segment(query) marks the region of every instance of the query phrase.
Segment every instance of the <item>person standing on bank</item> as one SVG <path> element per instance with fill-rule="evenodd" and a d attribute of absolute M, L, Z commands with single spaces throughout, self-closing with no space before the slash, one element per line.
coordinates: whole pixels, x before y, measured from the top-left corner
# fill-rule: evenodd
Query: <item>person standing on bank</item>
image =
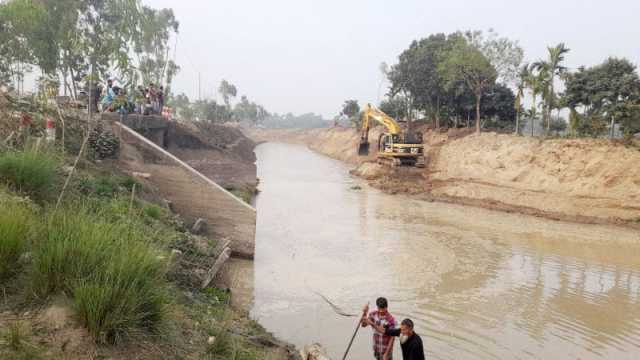
<path fill-rule="evenodd" d="M 414 325 L 412 319 L 404 319 L 401 323 L 400 329 L 396 329 L 388 327 L 386 328 L 370 323 L 370 325 L 380 332 L 384 332 L 384 335 L 400 338 L 401 347 L 404 360 L 425 360 L 425 358 L 422 340 L 420 336 L 414 332 Z"/>
<path fill-rule="evenodd" d="M 396 322 L 393 316 L 388 311 L 388 304 L 387 299 L 380 297 L 376 301 L 377 310 L 369 313 L 367 317 L 362 319 L 361 326 L 364 327 L 371 325 L 373 329 L 373 344 L 374 356 L 376 360 L 392 360 L 393 351 L 394 337 L 385 334 L 385 329 L 388 328 L 392 329 L 396 327 Z M 367 313 L 369 308 L 367 304 L 363 313 Z"/>

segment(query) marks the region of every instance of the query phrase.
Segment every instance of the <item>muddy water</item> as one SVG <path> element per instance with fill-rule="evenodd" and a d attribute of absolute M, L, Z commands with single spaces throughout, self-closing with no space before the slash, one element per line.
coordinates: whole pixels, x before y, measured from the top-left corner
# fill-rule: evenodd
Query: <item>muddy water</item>
<path fill-rule="evenodd" d="M 324 343 L 333 359 L 340 359 L 355 326 L 355 319 L 338 316 L 318 294 L 323 294 L 346 312 L 355 313 L 366 303 L 380 296 L 389 297 L 391 312 L 398 318 L 411 317 L 424 340 L 428 357 L 432 359 L 636 359 L 640 358 L 640 235 L 635 231 L 610 227 L 578 225 L 466 207 L 416 201 L 400 196 L 389 196 L 370 188 L 348 175 L 348 166 L 294 145 L 267 143 L 256 148 L 261 193 L 257 200 L 258 217 L 255 265 L 255 297 L 252 315 L 276 335 L 299 346 L 315 342 Z M 371 359 L 371 329 L 360 329 L 350 359 Z M 402 358 L 396 346 L 395 359 Z"/>

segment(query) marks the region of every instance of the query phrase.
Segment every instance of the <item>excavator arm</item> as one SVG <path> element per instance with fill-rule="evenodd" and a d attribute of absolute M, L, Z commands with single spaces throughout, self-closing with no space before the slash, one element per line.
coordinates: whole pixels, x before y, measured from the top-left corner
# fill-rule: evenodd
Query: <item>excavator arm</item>
<path fill-rule="evenodd" d="M 380 110 L 369 104 L 368 104 L 362 115 L 362 129 L 358 153 L 360 156 L 364 156 L 368 155 L 370 145 L 368 140 L 369 136 L 369 131 L 371 126 L 371 122 L 374 121 L 384 126 L 389 134 L 394 135 L 398 135 L 402 134 L 402 129 L 398 123 L 392 118 Z"/>

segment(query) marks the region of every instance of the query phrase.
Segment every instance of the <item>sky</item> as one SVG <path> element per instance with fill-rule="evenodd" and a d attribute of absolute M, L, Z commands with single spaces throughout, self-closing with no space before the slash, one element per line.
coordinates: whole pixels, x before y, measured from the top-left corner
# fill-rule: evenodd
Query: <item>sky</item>
<path fill-rule="evenodd" d="M 171 7 L 180 23 L 179 35 L 173 41 L 175 60 L 182 68 L 174 83 L 174 93 L 186 93 L 193 101 L 199 97 L 199 79 L 202 98 L 219 98 L 215 90 L 222 79 L 226 79 L 238 88 L 239 93 L 277 113 L 318 113 L 327 118 L 335 117 L 345 99 L 357 99 L 361 104 L 377 103 L 383 98 L 388 86 L 380 70 L 380 63 L 395 64 L 398 56 L 413 41 L 439 32 L 450 33 L 459 30 L 486 30 L 491 28 L 501 35 L 518 41 L 525 51 L 525 61 L 534 61 L 546 57 L 546 47 L 563 42 L 572 50 L 566 57 L 566 66 L 573 68 L 598 64 L 609 56 L 626 57 L 636 65 L 640 64 L 640 0 L 538 0 L 529 2 L 513 0 L 386 0 L 226 0 L 142 0 L 154 8 Z"/>

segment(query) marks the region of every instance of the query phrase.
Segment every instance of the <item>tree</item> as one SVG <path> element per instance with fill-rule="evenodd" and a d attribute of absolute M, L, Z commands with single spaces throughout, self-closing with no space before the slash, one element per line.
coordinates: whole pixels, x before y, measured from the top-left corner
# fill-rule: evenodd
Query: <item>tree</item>
<path fill-rule="evenodd" d="M 236 86 L 223 79 L 220 84 L 218 90 L 218 91 L 221 95 L 223 98 L 224 103 L 228 109 L 231 109 L 230 103 L 230 99 L 236 97 L 237 95 L 237 90 Z"/>
<path fill-rule="evenodd" d="M 196 101 L 193 105 L 194 111 L 196 115 L 199 119 L 203 121 L 207 121 L 217 123 L 229 121 L 232 117 L 232 114 L 229 110 L 225 105 L 220 105 L 214 100 L 205 99 Z"/>
<path fill-rule="evenodd" d="M 360 111 L 360 107 L 357 100 L 346 100 L 343 105 L 341 113 L 345 115 L 345 116 L 352 117 L 357 115 Z"/>
<path fill-rule="evenodd" d="M 476 48 L 470 45 L 465 41 L 461 39 L 457 43 L 452 49 L 447 52 L 444 59 L 440 64 L 438 68 L 440 75 L 446 80 L 447 88 L 452 89 L 462 82 L 475 95 L 476 109 L 476 132 L 480 133 L 480 121 L 482 97 L 488 89 L 494 85 L 497 77 L 497 72 L 486 57 Z"/>
<path fill-rule="evenodd" d="M 170 92 L 170 85 L 179 68 L 175 62 L 169 59 L 169 53 L 170 49 L 168 43 L 172 33 L 177 33 L 179 28 L 179 23 L 175 18 L 173 10 L 169 9 L 156 10 L 143 5 L 142 10 L 143 15 L 141 21 L 142 35 L 136 49 L 136 53 L 140 58 L 138 67 L 144 84 L 152 83 L 166 87 L 165 92 Z"/>
<path fill-rule="evenodd" d="M 441 115 L 448 112 L 444 108 L 447 104 L 447 99 L 453 96 L 445 86 L 445 82 L 438 70 L 439 65 L 444 55 L 459 39 L 461 35 L 456 33 L 448 36 L 444 34 L 435 34 L 421 40 L 412 42 L 409 48 L 400 53 L 398 64 L 394 65 L 388 75 L 389 80 L 391 84 L 389 96 L 393 98 L 397 96 L 404 100 L 406 110 L 404 111 L 408 120 L 412 120 L 414 110 L 420 110 L 426 113 L 434 122 L 436 129 L 440 126 Z"/>
<path fill-rule="evenodd" d="M 169 103 L 172 107 L 176 109 L 177 115 L 185 120 L 193 120 L 195 117 L 195 113 L 188 97 L 183 93 L 174 97 L 170 103 Z"/>
<path fill-rule="evenodd" d="M 396 119 L 404 119 L 407 115 L 406 100 L 400 96 L 394 96 L 396 97 L 387 98 L 382 101 L 379 106 L 380 110 L 387 114 Z"/>
<path fill-rule="evenodd" d="M 526 65 L 521 67 L 519 72 L 518 77 L 516 88 L 516 96 L 514 100 L 514 108 L 516 111 L 516 118 L 515 135 L 520 135 L 520 116 L 523 106 L 524 95 L 525 97 L 524 91 L 527 84 L 526 81 L 530 75 L 528 65 Z"/>
<path fill-rule="evenodd" d="M 532 97 L 532 106 L 527 115 L 531 129 L 531 136 L 534 136 L 535 130 L 535 121 L 537 117 L 537 96 L 544 92 L 546 82 L 547 74 L 544 70 L 539 68 L 534 64 L 528 65 L 528 64 L 523 67 L 520 75 L 522 76 L 521 81 L 525 87 L 530 90 Z"/>
<path fill-rule="evenodd" d="M 269 114 L 264 107 L 255 103 L 250 101 L 247 97 L 243 95 L 238 103 L 235 107 L 234 112 L 234 118 L 239 121 L 247 121 L 255 125 L 265 119 Z"/>
<path fill-rule="evenodd" d="M 517 41 L 511 40 L 505 37 L 502 37 L 492 29 L 489 29 L 485 35 L 482 31 L 466 31 L 465 36 L 470 44 L 482 52 L 496 70 L 497 74 L 497 81 L 506 85 L 510 85 L 516 81 L 518 77 L 520 68 L 524 57 L 524 51 Z"/>
<path fill-rule="evenodd" d="M 170 9 L 155 10 L 142 5 L 140 0 L 98 0 L 92 1 L 72 0 L 43 1 L 39 0 L 9 0 L 0 3 L 0 64 L 0 75 L 7 74 L 18 84 L 25 71 L 34 65 L 48 78 L 62 76 L 64 89 L 77 97 L 77 83 L 87 79 L 95 81 L 101 76 L 117 77 L 120 86 L 133 86 L 140 77 L 150 73 L 162 74 L 155 77 L 157 83 L 165 82 L 168 89 L 172 78 L 178 70 L 178 66 L 168 59 L 169 48 L 167 44 L 171 34 L 177 32 L 178 24 Z M 134 60 L 134 54 L 138 59 L 138 64 Z"/>
<path fill-rule="evenodd" d="M 634 108 L 640 103 L 640 79 L 634 65 L 626 59 L 610 58 L 601 64 L 590 68 L 580 67 L 578 71 L 567 75 L 566 86 L 564 101 L 570 109 L 582 110 L 580 126 L 577 127 L 579 132 L 593 136 L 600 135 L 602 130 L 608 127 L 612 135 L 617 120 L 623 121 L 629 129 L 632 125 L 635 112 Z"/>
<path fill-rule="evenodd" d="M 561 65 L 566 55 L 570 51 L 563 42 L 554 47 L 548 47 L 548 59 L 545 61 L 540 61 L 535 64 L 539 71 L 546 73 L 547 76 L 545 86 L 544 95 L 545 93 L 544 99 L 546 110 L 543 110 L 543 115 L 546 121 L 546 128 L 547 134 L 550 130 L 551 122 L 551 111 L 558 103 L 554 88 L 554 82 L 557 77 L 563 77 L 567 70 L 566 67 Z"/>
<path fill-rule="evenodd" d="M 500 129 L 510 129 L 515 126 L 514 121 L 516 117 L 516 110 L 513 105 L 515 101 L 516 96 L 510 88 L 503 84 L 496 83 L 493 87 L 489 88 L 483 97 L 481 117 L 485 119 L 491 119 L 491 123 L 492 127 Z"/>

